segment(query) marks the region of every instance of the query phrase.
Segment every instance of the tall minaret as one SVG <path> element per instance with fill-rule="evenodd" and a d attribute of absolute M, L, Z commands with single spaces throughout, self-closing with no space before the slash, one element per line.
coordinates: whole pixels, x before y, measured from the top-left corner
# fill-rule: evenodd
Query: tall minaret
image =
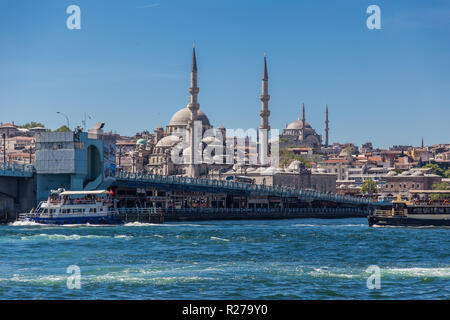
<path fill-rule="evenodd" d="M 197 66 L 195 50 L 195 41 L 193 47 L 192 61 L 191 72 L 191 85 L 189 89 L 190 96 L 189 98 L 189 102 L 187 107 L 190 111 L 190 121 L 188 122 L 189 138 L 189 170 L 188 175 L 191 177 L 198 177 L 199 173 L 197 164 L 195 162 L 196 159 L 195 154 L 198 148 L 198 143 L 196 146 L 195 131 L 195 122 L 197 119 L 197 113 L 199 109 L 198 97 L 199 89 L 197 86 Z"/>
<path fill-rule="evenodd" d="M 325 128 L 325 147 L 328 147 L 329 143 L 329 124 L 328 111 L 328 107 L 326 104 L 326 111 Z"/>
<path fill-rule="evenodd" d="M 191 86 L 189 89 L 190 96 L 189 101 L 188 108 L 191 112 L 191 120 L 195 120 L 197 117 L 197 112 L 199 109 L 198 97 L 199 89 L 197 86 L 197 66 L 195 50 L 195 43 L 194 41 L 193 48 L 192 60 L 191 73 Z"/>
<path fill-rule="evenodd" d="M 266 53 L 264 56 L 264 61 L 262 81 L 262 93 L 260 99 L 262 102 L 262 107 L 260 111 L 261 120 L 261 124 L 259 128 L 261 132 L 260 141 L 261 148 L 260 149 L 260 164 L 267 164 L 268 156 L 268 133 L 270 129 L 269 120 L 270 112 L 268 108 L 268 101 L 270 100 L 270 96 L 268 92 L 268 75 L 266 57 Z"/>
<path fill-rule="evenodd" d="M 302 139 L 304 142 L 305 138 L 306 121 L 305 114 L 305 107 L 303 102 L 302 105 L 302 131 L 301 129 L 302 135 Z"/>

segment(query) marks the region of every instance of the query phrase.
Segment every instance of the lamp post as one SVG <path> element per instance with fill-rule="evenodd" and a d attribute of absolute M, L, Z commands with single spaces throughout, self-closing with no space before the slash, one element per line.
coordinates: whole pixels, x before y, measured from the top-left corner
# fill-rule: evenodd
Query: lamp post
<path fill-rule="evenodd" d="M 67 127 L 70 129 L 69 119 L 67 115 L 59 111 L 56 111 L 57 114 L 59 114 L 63 115 L 66 119 L 67 123 Z"/>

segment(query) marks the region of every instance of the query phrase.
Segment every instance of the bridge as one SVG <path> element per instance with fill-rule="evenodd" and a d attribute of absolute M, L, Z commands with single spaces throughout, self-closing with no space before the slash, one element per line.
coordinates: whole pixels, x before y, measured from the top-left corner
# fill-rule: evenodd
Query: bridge
<path fill-rule="evenodd" d="M 34 166 L 30 165 L 25 165 L 6 163 L 0 163 L 0 223 L 16 219 L 15 218 L 17 213 L 29 211 L 36 203 L 36 179 Z"/>
<path fill-rule="evenodd" d="M 187 190 L 212 193 L 224 193 L 232 195 L 259 196 L 286 198 L 295 198 L 305 202 L 322 201 L 330 202 L 343 205 L 372 207 L 391 206 L 390 202 L 376 202 L 370 199 L 358 197 L 320 192 L 313 190 L 304 190 L 285 187 L 278 187 L 252 184 L 229 181 L 197 178 L 193 178 L 178 176 L 168 176 L 138 173 L 124 172 L 117 172 L 115 186 L 134 187 L 146 187 L 150 186 L 168 188 L 174 190 Z"/>
<path fill-rule="evenodd" d="M 35 170 L 33 165 L 16 164 L 6 163 L 0 163 L 0 176 L 13 177 L 24 177 L 29 178 L 33 177 Z"/>
<path fill-rule="evenodd" d="M 147 208 L 151 206 L 161 208 L 167 220 L 193 219 L 270 218 L 307 217 L 314 216 L 331 217 L 364 216 L 373 210 L 391 206 L 390 202 L 378 202 L 366 198 L 327 193 L 311 190 L 297 189 L 286 187 L 259 185 L 230 181 L 178 176 L 171 176 L 124 172 L 117 172 L 114 179 L 102 181 L 97 188 L 119 190 L 126 190 L 127 195 L 122 198 L 116 193 L 118 199 L 132 199 L 127 203 L 122 201 L 122 206 Z M 26 212 L 36 205 L 36 181 L 35 168 L 31 165 L 5 164 L 0 162 L 0 222 L 4 220 L 18 212 Z M 147 199 L 141 197 L 138 190 L 155 190 L 153 194 Z"/>

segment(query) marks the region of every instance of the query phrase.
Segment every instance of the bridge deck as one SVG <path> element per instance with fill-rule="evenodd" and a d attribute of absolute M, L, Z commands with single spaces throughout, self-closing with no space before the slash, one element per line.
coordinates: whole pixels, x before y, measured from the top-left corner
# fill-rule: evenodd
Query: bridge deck
<path fill-rule="evenodd" d="M 0 176 L 17 177 L 32 177 L 34 173 L 34 166 L 30 165 L 16 164 L 6 163 L 0 163 Z"/>
<path fill-rule="evenodd" d="M 285 187 L 276 187 L 235 182 L 230 181 L 206 179 L 177 176 L 168 176 L 147 174 L 124 172 L 119 172 L 116 176 L 116 184 L 126 186 L 163 186 L 168 187 L 194 190 L 198 190 L 216 193 L 224 192 L 229 193 L 237 193 L 249 195 L 264 196 L 293 197 L 301 199 L 305 201 L 311 201 L 316 200 L 357 205 L 362 205 L 377 206 L 390 205 L 390 203 L 382 202 L 375 202 L 369 199 L 343 195 L 327 193 L 311 190 L 304 190 Z"/>

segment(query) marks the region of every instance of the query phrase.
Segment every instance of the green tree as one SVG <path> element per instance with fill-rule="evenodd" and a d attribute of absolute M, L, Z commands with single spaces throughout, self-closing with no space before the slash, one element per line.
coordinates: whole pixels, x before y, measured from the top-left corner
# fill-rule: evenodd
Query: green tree
<path fill-rule="evenodd" d="M 377 192 L 377 182 L 371 179 L 366 179 L 368 180 L 365 180 L 361 188 L 360 192 L 363 194 L 376 194 Z"/>
<path fill-rule="evenodd" d="M 440 168 L 437 164 L 427 164 L 422 167 L 423 168 L 431 168 L 433 173 L 440 176 L 444 176 L 444 170 Z"/>
<path fill-rule="evenodd" d="M 33 121 L 32 121 L 28 123 L 25 123 L 25 124 L 18 127 L 28 129 L 32 128 L 39 127 L 45 128 L 45 125 L 41 123 Z"/>
<path fill-rule="evenodd" d="M 65 125 L 62 126 L 57 129 L 53 131 L 55 132 L 71 132 L 70 128 L 69 128 Z"/>
<path fill-rule="evenodd" d="M 444 177 L 446 178 L 450 178 L 450 169 L 447 169 L 443 174 Z"/>
<path fill-rule="evenodd" d="M 290 151 L 286 148 L 282 148 L 280 151 L 280 165 L 284 167 L 288 167 L 292 161 L 297 160 L 303 163 L 307 169 L 308 168 L 312 166 L 309 160 L 302 155 L 297 155 L 292 151 Z"/>

